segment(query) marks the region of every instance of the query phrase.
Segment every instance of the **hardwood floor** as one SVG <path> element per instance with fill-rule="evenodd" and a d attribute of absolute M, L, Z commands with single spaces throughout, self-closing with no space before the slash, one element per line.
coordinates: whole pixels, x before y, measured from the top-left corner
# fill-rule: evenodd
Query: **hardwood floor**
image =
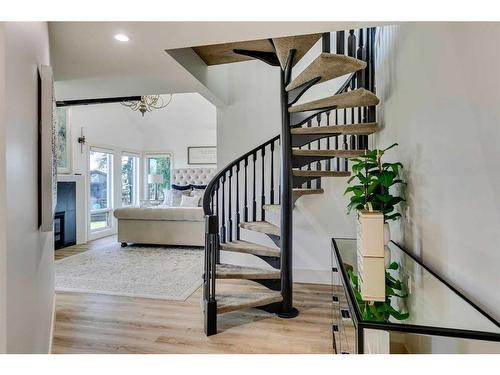
<path fill-rule="evenodd" d="M 117 238 L 114 234 L 114 236 L 110 236 L 95 240 L 84 244 L 72 246 L 56 250 L 55 253 L 55 260 L 63 259 L 69 256 L 75 255 L 88 250 L 96 249 L 101 248 L 105 246 L 118 244 L 117 242 Z"/>
<path fill-rule="evenodd" d="M 327 285 L 295 284 L 295 305 L 301 313 L 297 318 L 286 320 L 256 309 L 233 312 L 219 316 L 219 334 L 209 337 L 204 336 L 202 316 L 200 308 L 201 290 L 197 291 L 185 301 L 172 301 L 93 294 L 73 293 L 56 293 L 56 319 L 53 346 L 53 353 L 333 353 L 331 328 L 333 311 L 331 301 L 332 287 Z M 61 259 L 78 253 L 113 244 L 120 246 L 115 237 L 110 237 L 56 251 L 56 259 Z M 222 292 L 234 289 L 235 284 L 244 291 L 256 290 L 261 287 L 254 283 L 242 280 L 221 280 L 217 289 Z"/>

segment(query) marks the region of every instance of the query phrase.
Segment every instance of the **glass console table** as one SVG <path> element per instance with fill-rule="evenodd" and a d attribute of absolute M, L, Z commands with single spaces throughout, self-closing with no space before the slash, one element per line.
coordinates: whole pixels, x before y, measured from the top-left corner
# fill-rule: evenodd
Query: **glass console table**
<path fill-rule="evenodd" d="M 394 286 L 393 293 L 385 302 L 369 303 L 361 299 L 357 283 L 357 252 L 355 239 L 332 239 L 332 285 L 342 285 L 344 290 L 334 287 L 334 295 L 333 348 L 338 353 L 500 353 L 500 324 L 424 265 L 415 257 L 391 241 L 386 252 L 386 276 L 386 286 Z"/>

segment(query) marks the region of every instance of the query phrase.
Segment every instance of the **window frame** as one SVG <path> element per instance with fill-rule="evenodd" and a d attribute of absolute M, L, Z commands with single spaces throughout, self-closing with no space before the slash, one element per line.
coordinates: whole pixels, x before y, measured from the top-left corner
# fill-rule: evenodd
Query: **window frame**
<path fill-rule="evenodd" d="M 140 185 L 141 187 L 140 181 L 141 175 L 140 171 L 141 167 L 140 168 L 141 162 L 141 154 L 136 152 L 128 151 L 121 151 L 120 154 L 120 197 L 122 197 L 122 183 L 123 185 L 122 177 L 123 179 L 122 170 L 122 165 L 123 157 L 131 157 L 135 159 L 134 164 L 134 188 L 133 195 L 132 204 L 128 205 L 123 205 L 123 199 L 120 199 L 120 207 L 131 207 L 139 204 L 140 198 Z"/>
<path fill-rule="evenodd" d="M 143 196 L 145 200 L 152 200 L 155 198 L 149 196 L 149 186 L 148 182 L 149 166 L 149 159 L 152 158 L 168 157 L 170 160 L 170 174 L 169 189 L 172 183 L 172 180 L 174 160 L 173 153 L 168 151 L 159 151 L 157 152 L 144 152 L 143 157 L 143 181 L 144 181 L 143 185 L 143 189 L 144 193 Z"/>
<path fill-rule="evenodd" d="M 115 195 L 114 191 L 115 181 L 114 182 L 115 174 L 114 168 L 115 166 L 115 152 L 112 148 L 90 145 L 89 144 L 87 155 L 87 186 L 88 192 L 87 196 L 88 202 L 88 209 L 87 211 L 88 215 L 87 224 L 88 236 L 90 240 L 106 236 L 113 233 L 115 229 L 114 219 L 112 214 L 115 206 Z M 99 209 L 92 209 L 90 202 L 91 202 L 91 191 L 90 187 L 91 181 L 90 170 L 91 172 L 90 164 L 91 152 L 105 153 L 109 155 L 107 183 L 107 208 Z M 108 225 L 102 229 L 92 230 L 91 225 L 91 220 L 92 214 L 97 214 L 100 213 L 108 213 Z"/>

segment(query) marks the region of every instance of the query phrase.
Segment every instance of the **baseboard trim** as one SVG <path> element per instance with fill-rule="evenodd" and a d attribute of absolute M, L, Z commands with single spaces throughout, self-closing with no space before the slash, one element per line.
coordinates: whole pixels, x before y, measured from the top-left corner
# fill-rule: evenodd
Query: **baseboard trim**
<path fill-rule="evenodd" d="M 56 299 L 57 297 L 55 293 L 54 292 L 53 302 L 53 306 L 51 319 L 51 323 L 49 343 L 48 354 L 52 354 L 53 343 L 55 327 L 56 309 Z"/>

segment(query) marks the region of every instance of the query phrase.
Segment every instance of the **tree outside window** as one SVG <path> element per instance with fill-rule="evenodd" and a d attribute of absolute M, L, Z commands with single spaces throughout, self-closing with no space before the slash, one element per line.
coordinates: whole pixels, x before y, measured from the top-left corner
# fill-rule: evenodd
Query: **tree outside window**
<path fill-rule="evenodd" d="M 160 200 L 164 200 L 164 190 L 170 188 L 171 176 L 171 160 L 170 156 L 166 155 L 160 156 L 152 156 L 147 158 L 147 170 L 148 174 L 159 174 L 163 176 L 164 182 L 159 185 L 158 196 Z M 154 199 L 155 193 L 155 188 L 154 184 L 148 184 L 148 199 Z"/>
<path fill-rule="evenodd" d="M 122 190 L 121 188 L 122 196 L 122 206 L 130 206 L 135 204 L 137 200 L 137 162 L 138 158 L 133 156 L 122 156 L 122 165 L 121 163 L 122 171 Z"/>

